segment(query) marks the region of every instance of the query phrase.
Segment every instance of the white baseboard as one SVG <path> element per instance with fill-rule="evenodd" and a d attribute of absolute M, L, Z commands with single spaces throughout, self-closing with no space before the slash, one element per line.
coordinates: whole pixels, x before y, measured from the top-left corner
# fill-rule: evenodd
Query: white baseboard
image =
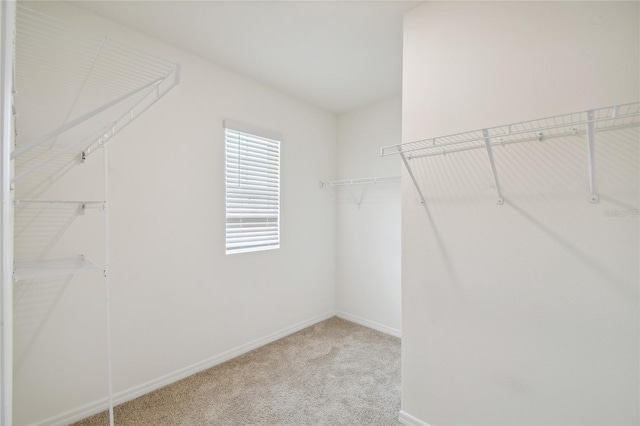
<path fill-rule="evenodd" d="M 399 417 L 398 419 L 400 423 L 406 426 L 430 426 L 427 423 L 409 414 L 402 410 L 399 413 Z"/>
<path fill-rule="evenodd" d="M 396 337 L 401 338 L 401 331 L 397 329 L 393 328 L 353 315 L 343 312 L 338 311 L 334 314 L 338 317 L 358 324 L 390 335 Z"/>
<path fill-rule="evenodd" d="M 163 387 L 204 370 L 208 369 L 231 359 L 287 336 L 315 324 L 335 316 L 335 312 L 331 311 L 321 315 L 286 328 L 204 360 L 142 384 L 114 394 L 114 405 L 123 403 Z M 108 400 L 105 398 L 100 400 L 60 414 L 37 423 L 38 426 L 59 426 L 68 425 L 106 410 L 108 406 Z"/>

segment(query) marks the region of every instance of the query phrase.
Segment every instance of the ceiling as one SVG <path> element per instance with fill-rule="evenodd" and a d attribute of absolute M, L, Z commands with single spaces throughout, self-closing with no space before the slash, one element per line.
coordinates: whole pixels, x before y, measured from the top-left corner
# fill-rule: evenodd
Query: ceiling
<path fill-rule="evenodd" d="M 402 21 L 403 13 L 421 2 L 391 1 L 83 1 L 74 4 L 211 61 L 331 112 L 342 113 L 400 93 L 402 74 Z"/>

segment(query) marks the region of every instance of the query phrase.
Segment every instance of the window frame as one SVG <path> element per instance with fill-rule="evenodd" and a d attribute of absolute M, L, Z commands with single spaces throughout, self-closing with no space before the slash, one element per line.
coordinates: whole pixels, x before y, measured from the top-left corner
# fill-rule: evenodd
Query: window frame
<path fill-rule="evenodd" d="M 281 151 L 282 139 L 279 134 L 263 130 L 237 122 L 224 120 L 225 196 L 225 254 L 230 255 L 279 249 L 281 245 Z M 242 147 L 246 149 L 243 154 Z"/>

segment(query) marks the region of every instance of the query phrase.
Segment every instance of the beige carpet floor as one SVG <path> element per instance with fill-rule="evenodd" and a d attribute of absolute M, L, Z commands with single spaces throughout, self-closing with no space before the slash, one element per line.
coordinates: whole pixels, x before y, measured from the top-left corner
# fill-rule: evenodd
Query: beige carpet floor
<path fill-rule="evenodd" d="M 263 425 L 400 425 L 397 420 L 400 407 L 400 340 L 362 326 L 334 317 L 212 368 L 194 375 L 156 391 L 115 407 L 115 425 L 214 425 L 218 426 Z M 79 422 L 78 426 L 107 425 L 108 420 L 105 412 Z"/>

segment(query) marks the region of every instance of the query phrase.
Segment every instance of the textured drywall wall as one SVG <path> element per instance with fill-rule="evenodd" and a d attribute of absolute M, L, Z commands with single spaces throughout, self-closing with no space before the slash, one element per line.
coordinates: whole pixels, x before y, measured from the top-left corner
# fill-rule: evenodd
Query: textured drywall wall
<path fill-rule="evenodd" d="M 109 205 L 111 237 L 111 312 L 115 392 L 120 393 L 174 373 L 335 310 L 335 204 L 328 194 L 317 190 L 319 178 L 334 175 L 336 123 L 335 116 L 296 100 L 263 85 L 66 4 L 53 2 L 33 5 L 98 34 L 106 34 L 182 66 L 181 84 L 115 138 L 110 145 L 110 182 Z M 78 275 L 69 282 L 35 283 L 16 292 L 16 329 L 15 424 L 30 424 L 90 405 L 106 396 L 106 372 L 104 348 L 104 309 L 102 281 L 99 276 Z M 281 179 L 281 249 L 225 256 L 224 147 L 223 119 L 231 119 L 283 134 Z M 102 260 L 100 212 L 91 212 L 80 218 L 68 211 L 45 223 L 50 234 L 36 233 L 36 238 L 55 240 L 50 256 L 84 253 Z M 101 159 L 99 152 L 56 182 L 43 196 L 100 198 L 102 185 Z M 22 241 L 18 232 L 16 242 L 24 248 L 35 241 Z M 57 230 L 70 226 L 59 237 Z"/>
<path fill-rule="evenodd" d="M 412 161 L 427 200 L 423 208 L 410 181 L 404 178 L 402 207 L 403 411 L 431 425 L 501 424 L 520 425 L 638 424 L 638 255 L 638 129 L 597 134 L 596 163 L 601 203 L 588 203 L 588 173 L 585 135 L 494 150 L 506 204 L 495 205 L 495 191 L 486 152 L 476 151 Z M 639 18 L 637 2 L 431 2 L 407 13 L 404 32 L 403 141 L 408 141 L 614 104 L 639 100 Z"/>
<path fill-rule="evenodd" d="M 336 200 L 336 226 L 337 308 L 340 313 L 350 315 L 344 317 L 399 335 L 401 328 L 400 272 L 400 180 L 390 182 L 329 188 Z M 401 97 L 394 97 L 338 116 L 337 179 L 354 179 L 376 177 L 399 176 L 400 160 L 396 157 L 380 157 L 380 147 L 399 143 L 401 136 Z"/>

